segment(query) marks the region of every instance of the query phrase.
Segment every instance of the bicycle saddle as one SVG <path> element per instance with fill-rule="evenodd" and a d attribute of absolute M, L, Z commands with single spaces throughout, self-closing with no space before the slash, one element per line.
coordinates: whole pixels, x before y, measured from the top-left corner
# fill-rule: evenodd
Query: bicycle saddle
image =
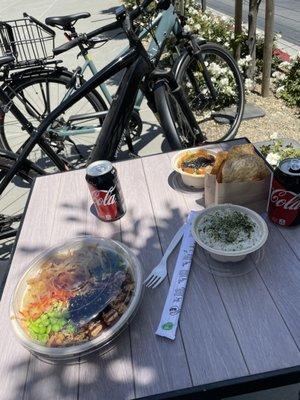
<path fill-rule="evenodd" d="M 64 16 L 60 16 L 48 17 L 45 19 L 45 23 L 50 26 L 60 26 L 64 29 L 66 29 L 72 26 L 72 22 L 73 23 L 77 22 L 77 20 L 90 17 L 90 13 L 88 12 L 81 12 L 83 13 L 78 13 Z"/>
<path fill-rule="evenodd" d="M 9 55 L 4 55 L 6 56 L 1 56 L 0 59 L 0 66 L 2 66 L 6 64 L 8 64 L 14 61 L 14 57 Z"/>

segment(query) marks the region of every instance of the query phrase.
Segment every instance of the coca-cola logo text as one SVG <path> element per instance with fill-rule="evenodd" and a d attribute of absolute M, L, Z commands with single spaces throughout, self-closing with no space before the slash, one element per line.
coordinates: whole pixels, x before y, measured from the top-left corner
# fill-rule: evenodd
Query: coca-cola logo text
<path fill-rule="evenodd" d="M 116 186 L 114 186 L 109 189 L 110 190 L 94 190 L 92 191 L 92 195 L 94 202 L 97 206 L 107 206 L 112 205 L 116 203 L 116 195 L 111 193 L 115 192 L 114 191 Z"/>
<path fill-rule="evenodd" d="M 271 196 L 270 201 L 277 207 L 281 207 L 287 210 L 298 210 L 300 207 L 300 195 L 290 191 L 286 191 L 282 189 L 274 189 L 271 194 Z"/>

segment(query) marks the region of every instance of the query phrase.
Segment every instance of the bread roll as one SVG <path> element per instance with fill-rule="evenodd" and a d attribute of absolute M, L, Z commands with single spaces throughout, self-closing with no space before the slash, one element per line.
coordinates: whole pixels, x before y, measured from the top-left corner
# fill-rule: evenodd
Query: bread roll
<path fill-rule="evenodd" d="M 255 154 L 254 155 L 248 154 L 240 154 L 238 158 L 235 157 L 227 159 L 224 164 L 222 170 L 222 182 L 243 182 L 248 181 L 259 180 L 263 179 L 268 175 L 268 171 L 264 162 L 260 157 Z"/>

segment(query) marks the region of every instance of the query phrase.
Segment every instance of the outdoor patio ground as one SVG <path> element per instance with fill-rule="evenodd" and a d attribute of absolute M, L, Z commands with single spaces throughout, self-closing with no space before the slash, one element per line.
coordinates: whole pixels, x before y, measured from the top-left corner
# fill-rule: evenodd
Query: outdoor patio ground
<path fill-rule="evenodd" d="M 72 0 L 66 0 L 62 3 L 58 0 L 1 0 L 1 20 L 21 18 L 24 11 L 42 20 L 47 16 L 69 14 L 84 11 L 89 11 L 92 15 L 91 19 L 79 21 L 77 25 L 78 31 L 85 32 L 94 29 L 98 26 L 108 24 L 113 17 L 112 11 L 115 7 L 121 3 L 117 0 L 90 0 L 86 1 Z M 142 145 L 140 149 L 140 155 L 151 154 L 161 152 L 163 140 L 160 128 L 147 106 L 144 103 L 141 115 L 144 122 L 144 127 Z M 299 385 L 293 385 L 291 386 L 232 398 L 238 400 L 298 400 Z M 98 68 L 103 67 L 110 60 L 120 52 L 123 44 L 126 45 L 126 40 L 120 38 L 113 40 L 105 47 L 105 51 L 99 50 L 94 52 L 94 60 Z M 76 58 L 77 52 L 74 50 L 69 52 L 62 57 L 66 66 L 73 70 L 79 62 Z M 7 268 L 7 261 L 0 261 L 0 284 Z M 65 40 L 62 33 L 58 32 L 56 44 L 59 45 Z M 0 259 L 2 249 L 0 245 Z M 99 22 L 90 23 L 96 20 Z"/>

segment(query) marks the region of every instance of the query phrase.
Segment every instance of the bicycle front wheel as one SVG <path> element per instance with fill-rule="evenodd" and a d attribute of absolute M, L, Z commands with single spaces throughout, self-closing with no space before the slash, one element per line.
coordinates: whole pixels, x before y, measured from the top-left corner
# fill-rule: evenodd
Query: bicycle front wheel
<path fill-rule="evenodd" d="M 235 61 L 229 52 L 221 46 L 212 43 L 208 43 L 199 46 L 199 52 L 192 54 L 185 53 L 174 73 L 178 83 L 180 84 L 187 98 L 192 111 L 202 132 L 206 137 L 206 142 L 217 142 L 234 138 L 240 125 L 243 113 L 245 100 L 244 88 L 242 78 L 237 65 Z"/>
<path fill-rule="evenodd" d="M 198 130 L 196 126 L 195 121 L 191 121 L 191 119 L 175 96 L 174 96 L 167 83 L 166 82 L 161 84 L 154 90 L 155 102 L 159 120 L 164 132 L 166 138 L 170 146 L 173 150 L 191 147 L 199 144 L 199 139 L 197 138 Z"/>
<path fill-rule="evenodd" d="M 59 116 L 48 128 L 43 137 L 54 150 L 58 154 L 63 157 L 77 167 L 83 166 L 88 158 L 100 130 L 104 117 L 95 116 L 91 118 L 95 113 L 104 111 L 107 107 L 98 93 L 92 91 L 74 105 L 65 113 Z M 72 92 L 72 74 L 66 71 L 54 70 L 19 79 L 13 80 L 12 84 L 6 88 L 6 93 L 28 120 L 36 127 Z M 0 125 L 0 141 L 2 148 L 16 152 L 28 138 L 28 134 L 11 114 L 3 114 L 3 119 Z M 54 167 L 50 159 L 37 144 L 27 159 L 49 172 L 54 172 Z"/>

